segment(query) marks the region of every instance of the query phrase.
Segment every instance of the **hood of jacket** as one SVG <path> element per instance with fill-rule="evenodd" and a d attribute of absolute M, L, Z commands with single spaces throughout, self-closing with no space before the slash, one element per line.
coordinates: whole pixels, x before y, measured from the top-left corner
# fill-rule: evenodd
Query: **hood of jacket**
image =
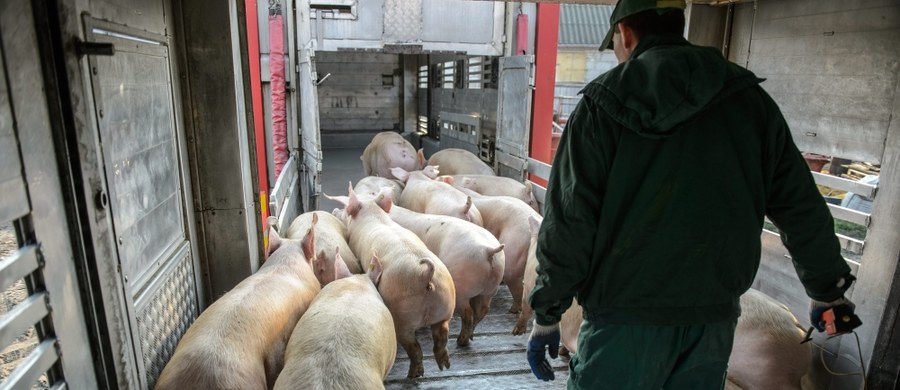
<path fill-rule="evenodd" d="M 714 48 L 695 46 L 681 37 L 649 35 L 642 38 L 629 59 L 597 78 L 582 90 L 583 94 L 597 103 L 611 118 L 625 127 L 643 136 L 651 138 L 662 138 L 673 134 L 698 113 L 706 109 L 718 100 L 742 89 L 757 85 L 762 81 L 751 72 L 728 61 Z"/>

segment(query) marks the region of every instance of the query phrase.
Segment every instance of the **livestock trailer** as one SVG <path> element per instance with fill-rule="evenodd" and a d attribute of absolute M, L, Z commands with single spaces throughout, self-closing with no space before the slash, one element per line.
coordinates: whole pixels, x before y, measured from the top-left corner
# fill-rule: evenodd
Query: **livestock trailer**
<path fill-rule="evenodd" d="M 265 216 L 274 215 L 282 225 L 303 211 L 331 208 L 321 194 L 345 191 L 347 181 L 362 177 L 358 154 L 375 132 L 396 130 L 429 154 L 446 147 L 469 149 L 505 176 L 542 182 L 549 163 L 558 1 L 512 2 L 473 0 L 289 0 L 261 3 L 233 0 L 220 4 L 191 0 L 38 0 L 0 2 L 0 222 L 13 225 L 15 250 L 0 263 L 3 288 L 22 282 L 27 293 L 4 313 L 0 328 L 5 347 L 24 334 L 34 334 L 34 346 L 1 383 L 4 388 L 28 387 L 37 381 L 54 388 L 151 388 L 187 328 L 208 305 L 257 269 L 264 260 Z M 828 206 L 845 231 L 838 232 L 848 262 L 859 279 L 849 294 L 865 326 L 857 330 L 870 388 L 896 388 L 900 371 L 900 282 L 900 119 L 900 5 L 894 0 L 697 0 L 689 2 L 686 36 L 694 43 L 720 48 L 727 58 L 768 79 L 762 85 L 780 105 L 802 151 L 831 157 L 832 171 L 846 168 L 845 176 L 813 173 L 825 193 L 852 193 L 869 203 L 867 209 L 844 203 Z M 524 339 L 505 335 L 507 295 L 501 296 L 470 351 L 457 351 L 456 370 L 440 375 L 432 368 L 418 381 L 391 374 L 389 387 L 534 387 L 524 359 Z M 755 286 L 784 303 L 805 323 L 807 299 L 776 232 L 769 230 L 762 234 L 764 253 Z M 844 372 L 859 372 L 856 342 L 846 336 L 834 341 L 816 338 L 828 367 Z M 817 367 L 819 388 L 860 388 L 863 375 L 832 376 Z M 282 20 L 283 30 L 266 28 L 270 17 Z M 267 107 L 283 101 L 278 121 Z M 850 169 L 879 179 L 857 181 Z M 269 70 L 274 55 L 285 71 Z M 612 4 L 614 0 L 579 0 L 571 2 Z M 271 48 L 273 31 L 284 39 Z M 553 363 L 563 377 L 566 366 Z"/>

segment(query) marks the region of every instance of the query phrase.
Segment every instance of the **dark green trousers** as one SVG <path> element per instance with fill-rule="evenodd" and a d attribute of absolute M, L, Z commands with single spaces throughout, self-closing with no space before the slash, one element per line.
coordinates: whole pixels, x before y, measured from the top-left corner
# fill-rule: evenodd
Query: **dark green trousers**
<path fill-rule="evenodd" d="M 580 330 L 576 353 L 569 363 L 568 389 L 613 389 L 634 390 L 685 389 L 698 390 L 723 388 L 728 360 L 732 349 L 736 320 L 717 323 L 681 326 L 604 325 L 583 321 Z"/>

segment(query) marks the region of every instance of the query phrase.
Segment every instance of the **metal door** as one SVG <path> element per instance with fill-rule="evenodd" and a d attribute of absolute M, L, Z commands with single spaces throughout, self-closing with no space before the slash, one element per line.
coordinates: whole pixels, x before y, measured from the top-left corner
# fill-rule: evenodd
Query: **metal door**
<path fill-rule="evenodd" d="M 522 179 L 527 166 L 529 146 L 532 92 L 534 84 L 533 77 L 534 57 L 529 55 L 523 56 L 503 57 L 499 59 L 498 99 L 497 116 L 497 139 L 495 156 L 498 163 L 498 170 L 500 175 Z"/>
<path fill-rule="evenodd" d="M 125 325 L 130 336 L 125 345 L 130 344 L 141 388 L 151 388 L 184 332 L 198 315 L 199 307 L 193 248 L 190 237 L 192 225 L 188 223 L 190 200 L 183 143 L 183 130 L 177 124 L 176 86 L 173 81 L 169 38 L 163 35 L 85 16 L 84 23 L 86 40 L 100 44 L 113 44 L 114 55 L 89 55 L 88 60 L 94 111 L 116 246 L 118 276 L 124 293 Z M 162 12 L 148 12 L 143 16 L 151 21 L 166 24 Z"/>
<path fill-rule="evenodd" d="M 299 91 L 300 122 L 300 146 L 301 178 L 300 182 L 303 210 L 314 210 L 318 208 L 318 196 L 321 192 L 320 175 L 322 171 L 322 156 L 320 136 L 317 83 L 318 77 L 315 67 L 315 57 L 316 45 L 312 37 L 309 2 L 301 1 L 296 4 L 297 51 L 296 55 L 298 66 L 297 87 Z"/>

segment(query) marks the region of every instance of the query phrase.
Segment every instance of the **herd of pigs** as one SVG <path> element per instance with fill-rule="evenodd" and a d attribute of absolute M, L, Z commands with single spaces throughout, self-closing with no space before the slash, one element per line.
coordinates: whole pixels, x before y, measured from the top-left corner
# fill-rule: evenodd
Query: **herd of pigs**
<path fill-rule="evenodd" d="M 485 316 L 501 283 L 506 283 L 514 299 L 510 311 L 519 315 L 512 334 L 524 334 L 533 312 L 526 302 L 536 276 L 535 247 L 542 217 L 529 184 L 499 176 L 476 156 L 461 149 L 443 149 L 427 159 L 397 132 L 379 133 L 360 156 L 367 176 L 349 189 L 347 196 L 328 196 L 345 206 L 330 213 L 315 211 L 299 215 L 283 233 L 270 226 L 268 256 L 262 267 L 208 307 L 188 329 L 157 381 L 156 389 L 214 388 L 219 389 L 383 389 L 383 381 L 394 364 L 398 341 L 409 357 L 408 378 L 424 376 L 423 354 L 415 335 L 417 329 L 430 327 L 434 356 L 441 371 L 452 364 L 447 348 L 450 318 L 457 312 L 462 324 L 456 343 L 462 347 L 474 342 L 474 329 Z M 730 388 L 758 389 L 799 388 L 809 368 L 809 344 L 800 344 L 802 330 L 787 308 L 753 289 L 741 298 L 743 314 L 738 323 L 728 376 Z M 560 323 L 563 349 L 575 354 L 582 309 L 574 303 Z"/>

